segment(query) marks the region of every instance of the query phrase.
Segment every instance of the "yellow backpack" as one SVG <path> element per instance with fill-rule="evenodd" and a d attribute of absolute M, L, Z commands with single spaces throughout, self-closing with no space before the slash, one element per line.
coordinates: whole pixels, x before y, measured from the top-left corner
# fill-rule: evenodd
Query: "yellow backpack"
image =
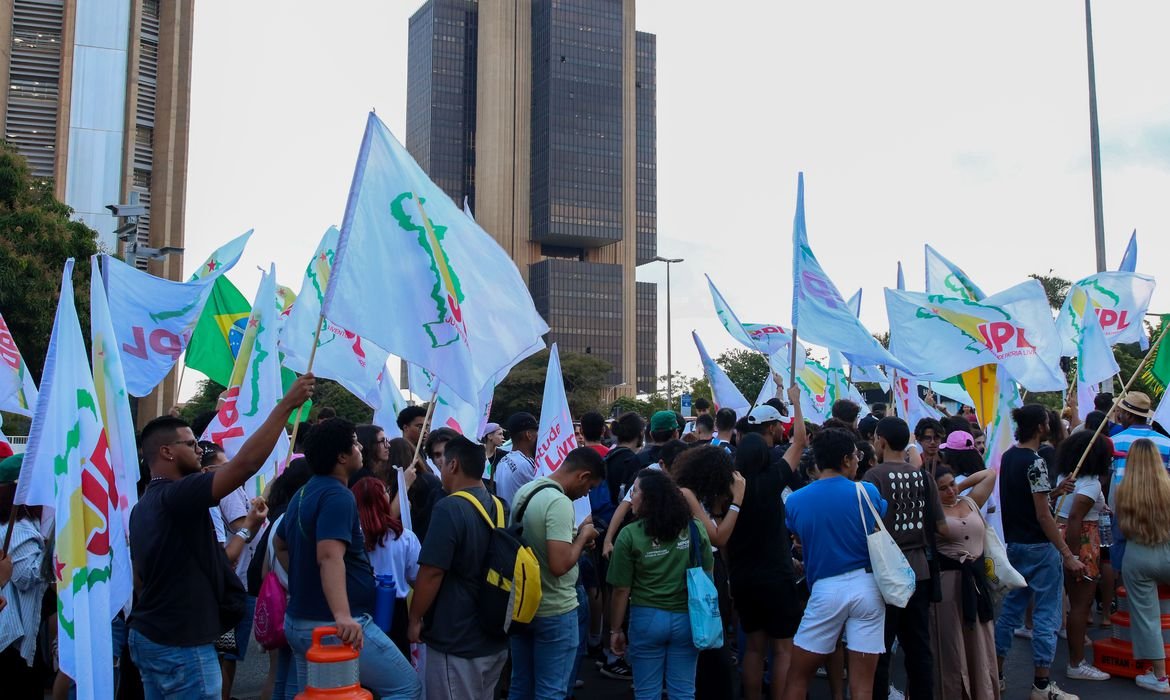
<path fill-rule="evenodd" d="M 509 527 L 505 525 L 503 504 L 493 496 L 496 513 L 494 520 L 475 496 L 465 491 L 457 491 L 451 496 L 459 497 L 471 503 L 481 515 L 491 530 L 488 548 L 483 560 L 478 612 L 481 623 L 488 632 L 513 635 L 522 632 L 531 623 L 541 602 L 542 594 L 539 563 L 534 552 L 523 537 L 523 513 L 532 496 L 552 484 L 545 484 L 535 488 L 517 512 L 514 524 Z"/>

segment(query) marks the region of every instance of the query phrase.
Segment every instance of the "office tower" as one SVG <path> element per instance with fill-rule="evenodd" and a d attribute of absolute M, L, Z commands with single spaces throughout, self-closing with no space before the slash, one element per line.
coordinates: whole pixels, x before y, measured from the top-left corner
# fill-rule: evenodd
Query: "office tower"
<path fill-rule="evenodd" d="M 610 382 L 616 396 L 655 390 L 657 321 L 655 285 L 635 282 L 635 267 L 656 257 L 655 36 L 634 30 L 634 0 L 428 0 L 410 19 L 406 146 L 434 181 L 458 202 L 467 199 L 478 222 L 508 251 L 528 283 L 537 308 L 552 328 L 548 337 L 564 350 L 595 355 L 613 364 Z"/>
<path fill-rule="evenodd" d="M 53 179 L 56 196 L 75 210 L 74 216 L 99 232 L 99 239 L 108 250 L 120 250 L 115 234 L 119 222 L 106 207 L 136 199 L 147 208 L 138 221 L 137 242 L 155 248 L 182 247 L 188 135 L 193 0 L 9 0 L 0 4 L 0 100 L 5 140 L 26 157 L 34 176 Z M 147 419 L 167 412 L 176 401 L 174 372 L 155 392 L 139 401 L 138 416 Z M 133 262 L 159 276 L 178 280 L 182 273 L 182 256 L 172 255 L 159 260 L 137 259 Z"/>

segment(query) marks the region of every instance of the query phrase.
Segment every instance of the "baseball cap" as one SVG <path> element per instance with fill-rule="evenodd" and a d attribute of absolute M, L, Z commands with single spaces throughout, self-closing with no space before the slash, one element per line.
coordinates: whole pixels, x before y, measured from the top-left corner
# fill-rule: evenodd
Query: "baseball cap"
<path fill-rule="evenodd" d="M 501 426 L 498 423 L 490 422 L 485 425 L 481 435 L 481 439 L 499 430 Z"/>
<path fill-rule="evenodd" d="M 651 432 L 670 431 L 678 430 L 677 418 L 673 412 L 662 410 L 654 413 L 651 418 L 650 425 Z"/>
<path fill-rule="evenodd" d="M 17 482 L 24 458 L 24 453 L 10 456 L 0 461 L 0 484 Z"/>
<path fill-rule="evenodd" d="M 958 430 L 948 433 L 945 443 L 942 448 L 955 451 L 966 451 L 975 449 L 974 440 L 973 436 L 969 432 Z"/>
<path fill-rule="evenodd" d="M 512 415 L 508 420 L 507 425 L 508 434 L 512 435 L 529 430 L 539 430 L 539 424 L 537 420 L 532 414 L 525 412 L 520 412 Z"/>
<path fill-rule="evenodd" d="M 747 417 L 748 424 L 759 425 L 770 422 L 783 421 L 784 417 L 773 407 L 766 404 L 762 404 L 752 409 Z"/>

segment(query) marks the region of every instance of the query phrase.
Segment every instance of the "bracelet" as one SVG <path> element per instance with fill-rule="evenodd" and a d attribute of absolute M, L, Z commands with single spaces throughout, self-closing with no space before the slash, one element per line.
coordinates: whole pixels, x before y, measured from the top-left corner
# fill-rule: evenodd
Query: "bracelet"
<path fill-rule="evenodd" d="M 741 509 L 739 505 L 733 503 L 728 506 L 728 511 L 731 512 L 739 513 Z"/>

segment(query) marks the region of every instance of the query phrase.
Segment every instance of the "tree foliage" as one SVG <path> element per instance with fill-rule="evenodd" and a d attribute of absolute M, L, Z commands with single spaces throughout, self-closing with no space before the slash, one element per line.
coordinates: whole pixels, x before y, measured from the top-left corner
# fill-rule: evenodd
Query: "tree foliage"
<path fill-rule="evenodd" d="M 490 417 L 492 421 L 503 422 L 514 413 L 524 411 L 539 416 L 543 397 L 545 378 L 550 355 L 548 349 L 533 355 L 517 365 L 497 387 L 494 396 Z M 561 351 L 560 359 L 566 394 L 571 414 L 576 418 L 588 411 L 599 410 L 605 394 L 610 387 L 607 379 L 613 367 L 608 362 L 592 355 Z"/>
<path fill-rule="evenodd" d="M 717 357 L 715 361 L 726 373 L 734 385 L 751 401 L 757 397 L 765 382 L 770 371 L 766 357 L 762 354 L 744 349 L 733 349 L 723 353 Z"/>
<path fill-rule="evenodd" d="M 33 376 L 39 382 L 50 337 L 60 287 L 62 266 L 67 258 L 72 257 L 76 260 L 73 277 L 76 305 L 83 330 L 89 327 L 89 257 L 99 251 L 96 232 L 82 223 L 69 220 L 72 210 L 53 196 L 52 182 L 32 177 L 25 159 L 13 148 L 0 141 L 0 310 Z"/>
<path fill-rule="evenodd" d="M 1072 282 L 1063 278 L 1051 275 L 1052 270 L 1049 270 L 1049 275 L 1030 274 L 1029 277 L 1039 281 L 1043 287 L 1051 307 L 1057 310 L 1061 308 L 1068 293 L 1072 285 Z"/>

